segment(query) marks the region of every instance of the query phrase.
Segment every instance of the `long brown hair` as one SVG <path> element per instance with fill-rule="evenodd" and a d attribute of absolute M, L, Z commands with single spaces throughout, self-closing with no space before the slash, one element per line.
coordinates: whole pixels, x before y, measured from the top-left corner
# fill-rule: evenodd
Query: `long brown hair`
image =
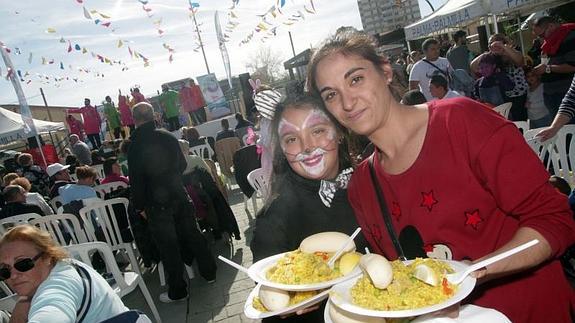
<path fill-rule="evenodd" d="M 356 55 L 371 62 L 378 71 L 383 73 L 382 65 L 391 63 L 386 57 L 378 54 L 377 49 L 377 41 L 369 35 L 363 32 L 358 31 L 353 28 L 344 28 L 327 38 L 314 53 L 307 67 L 307 89 L 312 95 L 319 96 L 319 90 L 316 85 L 317 69 L 318 64 L 325 58 L 333 54 L 339 53 L 345 56 Z M 402 93 L 396 77 L 389 86 L 391 93 L 398 102 L 401 99 Z"/>

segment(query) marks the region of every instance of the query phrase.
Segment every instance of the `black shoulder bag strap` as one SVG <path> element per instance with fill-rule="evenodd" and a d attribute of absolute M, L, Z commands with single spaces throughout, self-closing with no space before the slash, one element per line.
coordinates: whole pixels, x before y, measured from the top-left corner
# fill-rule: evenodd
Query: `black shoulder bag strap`
<path fill-rule="evenodd" d="M 387 206 L 381 187 L 377 179 L 374 166 L 374 157 L 377 151 L 370 157 L 369 162 L 370 176 L 376 195 L 387 230 L 396 251 L 400 260 L 407 260 L 405 256 L 392 224 L 392 219 Z"/>
<path fill-rule="evenodd" d="M 424 59 L 422 60 L 432 66 L 444 75 L 448 81 L 449 82 L 451 82 L 452 81 L 448 71 L 444 71 L 436 65 L 428 60 L 426 59 Z"/>
<path fill-rule="evenodd" d="M 89 309 L 90 309 L 92 297 L 91 288 L 92 288 L 91 283 L 91 278 L 87 270 L 80 265 L 76 264 L 72 264 L 80 276 L 82 280 L 84 291 L 83 297 L 79 308 L 76 314 L 76 323 L 83 323 Z"/>

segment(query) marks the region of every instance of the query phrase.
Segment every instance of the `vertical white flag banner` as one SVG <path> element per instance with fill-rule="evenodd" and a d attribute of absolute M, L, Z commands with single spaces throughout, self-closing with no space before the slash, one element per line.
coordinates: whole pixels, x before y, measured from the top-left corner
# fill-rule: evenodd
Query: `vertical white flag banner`
<path fill-rule="evenodd" d="M 24 125 L 24 131 L 27 137 L 37 136 L 37 134 L 29 105 L 28 105 L 19 80 L 16 74 L 16 70 L 13 65 L 4 44 L 0 41 L 0 52 L 5 64 L 8 71 L 12 71 L 11 73 L 9 72 L 10 79 L 17 95 L 20 107 L 20 112 Z"/>
<path fill-rule="evenodd" d="M 232 80 L 230 63 L 229 58 L 225 44 L 225 39 L 220 24 L 218 11 L 216 11 L 214 17 L 215 21 L 215 25 L 217 36 L 218 41 L 226 74 L 230 88 L 231 89 L 233 88 L 232 84 Z"/>

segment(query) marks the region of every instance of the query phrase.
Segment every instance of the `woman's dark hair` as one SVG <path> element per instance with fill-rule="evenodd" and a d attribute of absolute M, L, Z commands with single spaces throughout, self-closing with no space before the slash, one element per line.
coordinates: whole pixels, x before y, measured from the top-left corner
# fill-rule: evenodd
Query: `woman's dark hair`
<path fill-rule="evenodd" d="M 131 143 L 131 140 L 129 139 L 124 139 L 121 143 L 119 148 L 121 153 L 127 155 L 128 153 L 129 147 Z"/>
<path fill-rule="evenodd" d="M 307 109 L 314 108 L 318 109 L 326 114 L 330 120 L 335 126 L 339 136 L 345 136 L 347 130 L 340 125 L 327 111 L 321 99 L 306 93 L 293 96 L 288 96 L 277 105 L 270 126 L 270 134 L 272 139 L 273 155 L 273 161 L 272 182 L 271 186 L 272 192 L 272 197 L 280 191 L 281 181 L 284 175 L 291 171 L 291 167 L 288 162 L 281 148 L 280 138 L 278 134 L 279 125 L 283 114 L 287 109 Z M 352 166 L 352 157 L 348 148 L 348 141 L 346 137 L 346 140 L 341 140 L 338 148 L 339 170 Z"/>
<path fill-rule="evenodd" d="M 422 104 L 427 102 L 426 98 L 423 93 L 419 90 L 410 90 L 405 93 L 402 98 L 401 103 L 407 105 L 413 105 Z"/>
<path fill-rule="evenodd" d="M 105 175 L 107 176 L 112 175 L 113 171 L 113 165 L 117 163 L 117 161 L 118 161 L 116 157 L 110 157 L 106 159 L 103 164 L 103 170 Z"/>
<path fill-rule="evenodd" d="M 383 73 L 382 64 L 389 64 L 389 60 L 385 57 L 377 54 L 377 43 L 375 39 L 367 34 L 356 30 L 352 28 L 347 28 L 339 31 L 326 39 L 314 53 L 307 67 L 307 81 L 306 88 L 312 95 L 319 96 L 319 90 L 316 85 L 317 69 L 318 64 L 325 58 L 335 53 L 339 53 L 345 56 L 350 56 L 355 55 L 369 61 L 373 64 L 377 71 Z M 389 87 L 391 93 L 398 102 L 401 98 L 402 92 L 398 89 L 399 85 L 395 77 Z"/>

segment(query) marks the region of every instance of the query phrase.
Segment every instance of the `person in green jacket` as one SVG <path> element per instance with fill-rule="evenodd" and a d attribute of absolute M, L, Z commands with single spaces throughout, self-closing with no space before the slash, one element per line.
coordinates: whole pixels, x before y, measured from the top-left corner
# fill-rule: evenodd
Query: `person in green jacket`
<path fill-rule="evenodd" d="M 103 103 L 104 107 L 104 111 L 106 118 L 108 122 L 109 129 L 113 130 L 114 138 L 119 139 L 121 133 L 122 138 L 125 138 L 125 133 L 121 126 L 120 115 L 113 103 L 110 96 L 105 96 L 105 102 Z"/>
<path fill-rule="evenodd" d="M 173 90 L 169 89 L 167 85 L 162 85 L 162 93 L 159 97 L 159 101 L 168 122 L 169 131 L 173 131 L 178 130 L 181 126 L 179 120 L 179 112 L 178 101 L 179 97 L 178 92 Z"/>

